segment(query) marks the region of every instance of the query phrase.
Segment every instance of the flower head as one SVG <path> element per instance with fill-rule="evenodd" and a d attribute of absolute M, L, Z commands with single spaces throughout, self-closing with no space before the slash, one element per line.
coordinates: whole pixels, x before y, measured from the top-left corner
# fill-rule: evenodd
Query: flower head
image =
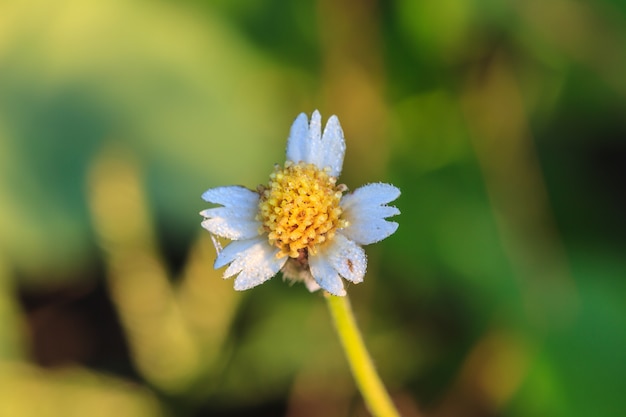
<path fill-rule="evenodd" d="M 267 185 L 261 185 L 254 191 L 238 186 L 211 188 L 201 196 L 205 201 L 221 206 L 200 211 L 204 219 L 201 225 L 212 234 L 233 241 L 222 250 L 218 249 L 218 254 L 214 265 L 216 269 L 228 265 L 224 278 L 236 275 L 235 290 L 246 290 L 267 281 L 281 271 L 284 277 L 296 281 L 303 281 L 311 292 L 322 288 L 332 294 L 340 296 L 346 295 L 341 277 L 356 284 L 363 281 L 367 265 L 367 258 L 362 246 L 382 240 L 395 232 L 399 224 L 385 219 L 400 213 L 396 207 L 386 205 L 400 196 L 400 190 L 392 185 L 380 183 L 368 184 L 347 194 L 347 186 L 336 183 L 342 168 L 345 151 L 343 133 L 337 117 L 332 115 L 321 133 L 321 117 L 318 111 L 313 111 L 310 123 L 304 113 L 300 114 L 293 123 L 288 140 L 284 167 L 276 165 Z"/>

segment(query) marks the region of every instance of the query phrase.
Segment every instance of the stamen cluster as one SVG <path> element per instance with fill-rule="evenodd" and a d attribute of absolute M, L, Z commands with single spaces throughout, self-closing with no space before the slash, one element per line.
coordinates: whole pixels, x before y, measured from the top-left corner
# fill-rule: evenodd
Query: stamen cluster
<path fill-rule="evenodd" d="M 259 190 L 261 195 L 258 208 L 257 220 L 262 223 L 262 231 L 267 232 L 269 243 L 279 248 L 278 258 L 288 257 L 297 258 L 304 253 L 315 254 L 317 246 L 333 239 L 336 230 L 346 226 L 346 221 L 341 218 L 342 210 L 339 203 L 346 186 L 336 184 L 336 178 L 330 175 L 328 169 L 321 170 L 313 164 L 307 164 L 303 162 L 295 163 L 287 161 L 283 169 L 277 165 L 272 173 L 267 187 L 262 186 Z"/>

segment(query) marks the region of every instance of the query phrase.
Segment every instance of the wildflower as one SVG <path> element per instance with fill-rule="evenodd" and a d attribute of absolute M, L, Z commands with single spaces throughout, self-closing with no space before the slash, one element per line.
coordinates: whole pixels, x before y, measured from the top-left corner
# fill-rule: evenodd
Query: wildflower
<path fill-rule="evenodd" d="M 314 111 L 309 124 L 306 114 L 300 114 L 293 123 L 287 143 L 286 162 L 283 167 L 276 165 L 267 185 L 258 186 L 256 192 L 240 186 L 219 187 L 210 189 L 201 196 L 205 201 L 222 206 L 203 210 L 200 214 L 205 218 L 201 225 L 212 234 L 233 241 L 222 250 L 217 244 L 218 254 L 214 265 L 216 269 L 228 265 L 223 278 L 237 275 L 234 286 L 236 290 L 246 290 L 267 281 L 281 271 L 286 279 L 303 282 L 311 292 L 322 288 L 333 295 L 342 296 L 346 294 L 341 277 L 354 283 L 362 282 L 366 271 L 367 257 L 361 246 L 377 242 L 396 232 L 398 224 L 384 219 L 401 213 L 396 207 L 385 205 L 400 196 L 400 190 L 392 185 L 380 183 L 369 184 L 347 193 L 347 186 L 336 183 L 342 168 L 345 151 L 343 133 L 337 116 L 330 116 L 322 135 L 320 112 Z"/>

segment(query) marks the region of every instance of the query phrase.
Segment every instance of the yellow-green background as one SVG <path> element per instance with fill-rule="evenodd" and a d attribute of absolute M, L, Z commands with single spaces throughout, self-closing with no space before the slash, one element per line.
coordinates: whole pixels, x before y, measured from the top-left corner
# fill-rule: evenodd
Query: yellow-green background
<path fill-rule="evenodd" d="M 367 182 L 388 181 L 402 188 L 398 233 L 368 249 L 369 269 L 364 283 L 348 287 L 366 342 L 389 389 L 404 416 L 619 416 L 625 414 L 626 336 L 626 5 L 623 1 L 527 0 L 271 1 L 11 0 L 0 3 L 0 416 L 367 416 L 333 331 L 322 297 L 277 279 L 240 294 L 211 267 L 215 252 L 200 224 L 201 193 L 211 186 L 240 184 L 253 188 L 266 181 L 274 163 L 282 163 L 289 126 L 298 113 L 319 109 L 325 119 L 335 113 L 342 122 L 348 147 L 342 180 L 351 190 Z"/>

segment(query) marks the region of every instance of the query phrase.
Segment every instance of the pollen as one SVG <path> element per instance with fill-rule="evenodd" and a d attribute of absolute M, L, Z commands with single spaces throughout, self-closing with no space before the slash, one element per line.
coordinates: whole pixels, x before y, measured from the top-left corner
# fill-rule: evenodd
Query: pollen
<path fill-rule="evenodd" d="M 329 169 L 320 170 L 316 165 L 301 162 L 297 164 L 287 160 L 283 169 L 277 165 L 271 175 L 268 185 L 259 187 L 260 199 L 257 220 L 262 223 L 262 232 L 267 233 L 270 244 L 279 248 L 278 257 L 298 258 L 303 253 L 316 253 L 318 246 L 333 239 L 336 230 L 344 227 L 348 224 L 341 218 L 342 210 L 339 203 L 346 186 L 336 184 L 336 178 L 329 174 Z"/>

